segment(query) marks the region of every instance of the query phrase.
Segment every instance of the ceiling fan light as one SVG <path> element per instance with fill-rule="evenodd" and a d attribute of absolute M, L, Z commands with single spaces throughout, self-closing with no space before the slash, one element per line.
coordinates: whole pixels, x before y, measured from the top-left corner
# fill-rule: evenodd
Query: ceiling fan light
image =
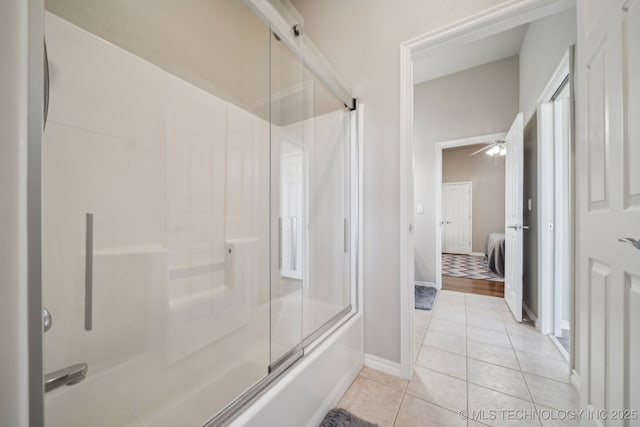
<path fill-rule="evenodd" d="M 493 156 L 499 153 L 500 152 L 500 148 L 497 146 L 495 146 L 493 147 L 487 151 L 487 155 Z"/>

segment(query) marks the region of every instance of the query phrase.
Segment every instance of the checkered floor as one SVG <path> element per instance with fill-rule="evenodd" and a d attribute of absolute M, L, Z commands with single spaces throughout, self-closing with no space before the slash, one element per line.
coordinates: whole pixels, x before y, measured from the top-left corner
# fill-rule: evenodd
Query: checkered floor
<path fill-rule="evenodd" d="M 496 274 L 489 270 L 484 256 L 480 256 L 456 254 L 450 254 L 442 253 L 442 274 L 448 276 L 475 279 L 504 282 L 504 277 Z"/>

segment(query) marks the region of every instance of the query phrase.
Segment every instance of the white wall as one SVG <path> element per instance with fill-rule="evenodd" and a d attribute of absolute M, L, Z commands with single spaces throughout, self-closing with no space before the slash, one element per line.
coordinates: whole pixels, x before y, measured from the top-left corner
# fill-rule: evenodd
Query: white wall
<path fill-rule="evenodd" d="M 530 120 L 537 108 L 538 99 L 568 48 L 576 42 L 576 11 L 572 8 L 560 13 L 530 23 L 524 38 L 520 52 L 520 109 L 524 114 L 525 125 Z"/>
<path fill-rule="evenodd" d="M 0 247 L 0 312 L 2 316 L 0 323 L 0 339 L 2 346 L 0 353 L 0 411 L 1 423 L 8 426 L 25 427 L 29 424 L 28 391 L 27 307 L 26 240 L 26 187 L 27 101 L 27 79 L 28 71 L 27 42 L 28 2 L 17 0 L 3 0 L 0 4 L 0 55 L 2 62 L 0 69 L 0 180 Z"/>
<path fill-rule="evenodd" d="M 386 0 L 324 0 L 294 0 L 293 3 L 305 18 L 305 30 L 352 86 L 353 93 L 367 106 L 364 148 L 364 224 L 365 340 L 365 352 L 395 362 L 400 362 L 400 343 L 399 184 L 399 85 L 400 75 L 399 46 L 405 40 L 434 30 L 507 2 L 502 0 L 460 0 L 454 5 L 445 0 L 430 1 L 408 0 L 400 4 Z"/>
<path fill-rule="evenodd" d="M 415 227 L 415 253 L 416 281 L 435 282 L 435 207 L 433 203 L 435 199 L 435 144 L 438 142 L 508 131 L 518 111 L 518 57 L 507 58 L 414 86 L 414 141 L 415 163 L 415 204 L 424 204 L 424 214 L 416 214 Z"/>

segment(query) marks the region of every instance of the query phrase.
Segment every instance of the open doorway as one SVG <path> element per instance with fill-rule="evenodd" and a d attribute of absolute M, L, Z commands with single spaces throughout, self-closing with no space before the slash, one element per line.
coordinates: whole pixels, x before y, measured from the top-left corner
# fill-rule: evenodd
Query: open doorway
<path fill-rule="evenodd" d="M 567 227 L 570 222 L 571 189 L 563 185 L 560 192 L 555 190 L 560 181 L 546 187 L 537 181 L 541 177 L 548 179 L 548 172 L 541 172 L 541 162 L 556 175 L 556 160 L 543 157 L 541 150 L 539 106 L 552 100 L 543 96 L 560 59 L 575 42 L 575 10 L 562 10 L 479 37 L 467 36 L 467 41 L 438 42 L 436 36 L 428 48 L 412 51 L 412 137 L 409 161 L 414 161 L 413 175 L 406 180 L 413 186 L 410 201 L 406 208 L 410 235 L 406 249 L 414 255 L 401 260 L 410 260 L 415 274 L 413 285 L 430 285 L 439 290 L 433 315 L 438 321 L 433 325 L 454 328 L 453 322 L 465 322 L 467 327 L 484 329 L 492 326 L 509 335 L 508 341 L 516 352 L 523 351 L 554 359 L 558 351 L 547 335 L 554 335 L 556 325 L 567 326 L 563 318 L 556 322 L 554 316 L 566 317 L 563 302 L 571 301 L 572 278 L 555 269 L 555 265 L 571 265 L 571 239 L 573 234 Z M 461 152 L 465 146 L 480 144 L 481 155 L 488 160 L 487 150 L 500 157 L 502 140 L 507 140 L 504 171 L 505 185 L 511 184 L 512 189 L 493 190 L 502 196 L 501 203 L 483 200 L 504 223 L 477 239 L 481 250 L 474 246 L 476 202 L 481 200 L 470 176 L 447 176 L 446 164 L 447 150 Z M 443 254 L 478 256 L 486 265 L 485 248 L 491 234 L 504 234 L 496 239 L 504 239 L 505 267 L 519 258 L 503 282 L 505 298 L 465 294 L 463 298 L 452 296 L 443 279 Z M 546 219 L 540 217 L 543 208 L 548 208 L 542 197 L 566 200 L 563 234 L 554 234 L 554 226 L 559 227 L 561 219 L 553 212 L 551 234 Z M 447 203 L 451 197 L 461 220 L 469 210 L 469 225 L 462 224 L 454 230 L 449 231 Z M 552 247 L 559 249 L 553 256 L 566 255 L 568 261 L 545 264 L 540 259 L 549 256 L 549 252 L 540 253 L 550 234 Z M 526 164 L 533 164 L 536 171 L 535 198 L 528 191 L 524 181 Z M 437 333 L 430 340 L 427 328 L 420 348 L 435 346 Z M 529 153 L 525 143 L 527 131 L 535 149 Z M 455 162 L 468 173 L 470 168 L 459 159 Z M 545 275 L 550 275 L 558 281 L 543 282 Z M 535 255 L 525 248 L 534 242 Z M 438 311 L 440 301 L 449 313 Z M 470 317 L 458 306 L 464 302 Z M 535 269 L 525 266 L 533 258 Z M 470 200 L 461 197 L 465 187 Z M 447 241 L 450 232 L 457 244 Z M 553 317 L 550 323 L 545 320 L 550 311 Z M 571 319 L 573 308 L 570 303 L 568 312 Z M 524 331 L 527 337 L 513 337 Z M 467 340 L 481 339 L 480 335 L 474 338 L 467 335 Z M 569 326 L 569 336 L 576 334 Z M 414 322 L 419 326 L 422 315 Z M 514 162 L 509 168 L 509 156 Z M 571 154 L 563 160 L 570 162 Z"/>
<path fill-rule="evenodd" d="M 436 286 L 442 289 L 504 298 L 504 281 L 505 267 L 504 260 L 505 196 L 505 161 L 506 155 L 505 132 L 450 141 L 436 143 L 436 190 L 436 216 L 435 220 L 436 240 Z M 417 205 L 417 215 L 422 208 Z"/>

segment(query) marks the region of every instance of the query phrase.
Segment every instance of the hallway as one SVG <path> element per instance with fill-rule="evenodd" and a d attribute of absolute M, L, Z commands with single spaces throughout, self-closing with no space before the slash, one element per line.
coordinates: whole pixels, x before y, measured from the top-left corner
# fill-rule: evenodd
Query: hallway
<path fill-rule="evenodd" d="M 365 367 L 340 402 L 340 406 L 369 421 L 385 426 L 516 426 L 523 425 L 546 426 L 568 426 L 579 425 L 577 421 L 566 420 L 566 410 L 578 408 L 577 393 L 569 381 L 569 366 L 549 338 L 538 333 L 532 326 L 515 322 L 503 299 L 444 290 L 439 292 L 433 312 L 416 310 L 415 324 L 416 366 L 413 380 L 407 381 L 375 371 Z M 474 419 L 467 422 L 460 416 L 461 411 L 466 411 Z"/>

